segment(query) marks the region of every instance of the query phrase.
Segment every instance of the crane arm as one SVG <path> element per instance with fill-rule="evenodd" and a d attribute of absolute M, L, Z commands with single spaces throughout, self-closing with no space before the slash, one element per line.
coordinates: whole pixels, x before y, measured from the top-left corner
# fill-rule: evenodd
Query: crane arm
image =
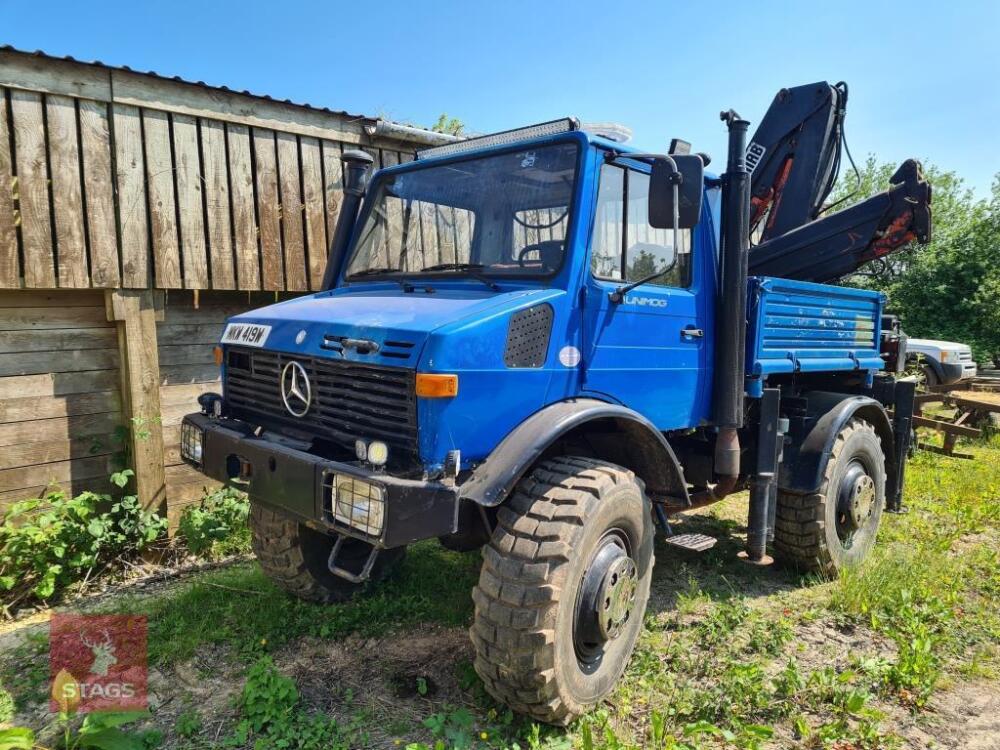
<path fill-rule="evenodd" d="M 919 162 L 908 160 L 892 175 L 890 189 L 834 213 L 827 213 L 826 201 L 837 179 L 844 145 L 844 124 L 848 91 L 846 84 L 821 82 L 780 90 L 755 132 L 746 153 L 747 167 L 751 174 L 750 233 L 758 241 L 749 254 L 749 273 L 820 282 L 832 281 L 849 274 L 868 261 L 887 255 L 913 241 L 928 242 L 931 232 L 931 190 L 922 173 Z"/>
<path fill-rule="evenodd" d="M 918 161 L 906 160 L 892 177 L 890 189 L 866 200 L 775 237 L 752 248 L 749 257 L 749 273 L 825 283 L 837 280 L 852 273 L 865 263 L 889 254 L 913 241 L 927 242 L 931 234 L 931 188 L 924 179 Z"/>
<path fill-rule="evenodd" d="M 835 85 L 819 82 L 779 91 L 755 132 L 747 149 L 747 166 L 751 173 L 751 233 L 758 234 L 762 242 L 792 230 L 818 217 L 837 177 L 843 141 L 843 122 L 846 111 L 847 85 L 842 82 Z"/>

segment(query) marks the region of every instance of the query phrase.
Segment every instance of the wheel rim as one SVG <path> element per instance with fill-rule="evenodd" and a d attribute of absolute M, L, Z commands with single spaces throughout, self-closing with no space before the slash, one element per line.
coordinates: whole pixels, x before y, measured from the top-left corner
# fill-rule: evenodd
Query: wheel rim
<path fill-rule="evenodd" d="M 622 634 L 633 615 L 638 587 L 638 568 L 630 553 L 627 537 L 620 529 L 612 529 L 605 534 L 597 545 L 582 580 L 576 603 L 573 632 L 576 655 L 581 664 L 593 666 L 602 660 L 606 648 Z"/>
<path fill-rule="evenodd" d="M 844 549 L 848 550 L 852 548 L 860 535 L 867 531 L 874 522 L 878 503 L 877 493 L 874 480 L 861 462 L 856 460 L 849 464 L 840 483 L 837 499 L 837 535 Z"/>

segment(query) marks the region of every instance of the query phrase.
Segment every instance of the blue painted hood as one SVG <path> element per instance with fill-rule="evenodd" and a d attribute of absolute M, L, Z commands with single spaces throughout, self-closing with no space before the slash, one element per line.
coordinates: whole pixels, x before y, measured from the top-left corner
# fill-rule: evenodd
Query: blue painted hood
<path fill-rule="evenodd" d="M 515 306 L 525 298 L 541 291 L 522 289 L 497 293 L 484 289 L 436 287 L 436 292 L 428 294 L 421 290 L 406 293 L 394 284 L 392 288 L 379 284 L 374 288 L 347 287 L 293 299 L 233 316 L 229 322 L 249 322 L 273 326 L 264 348 L 313 356 L 337 356 L 322 343 L 343 337 L 372 340 L 380 346 L 376 354 L 360 354 L 352 349 L 343 350 L 344 359 L 375 364 L 415 367 L 428 336 L 443 326 L 481 317 L 494 310 Z M 307 333 L 300 345 L 295 339 L 302 330 Z"/>

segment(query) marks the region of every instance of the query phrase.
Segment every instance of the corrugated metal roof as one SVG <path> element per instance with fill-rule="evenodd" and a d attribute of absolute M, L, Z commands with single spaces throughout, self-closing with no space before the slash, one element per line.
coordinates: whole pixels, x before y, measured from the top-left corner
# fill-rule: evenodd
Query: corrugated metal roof
<path fill-rule="evenodd" d="M 29 51 L 18 49 L 10 45 L 0 45 L 0 50 L 50 60 L 68 62 L 111 70 L 117 70 L 167 81 L 172 81 L 213 91 L 220 91 L 272 102 L 280 103 L 326 113 L 354 120 L 369 120 L 384 119 L 362 114 L 356 114 L 301 102 L 295 102 L 289 99 L 281 99 L 265 94 L 258 94 L 245 89 L 241 90 L 222 85 L 212 85 L 202 81 L 193 81 L 177 76 L 164 75 L 154 71 L 137 70 L 125 65 L 109 65 L 98 60 L 81 60 L 68 55 L 64 56 L 51 55 L 41 50 Z M 433 133 L 431 129 L 406 123 L 397 123 Z"/>

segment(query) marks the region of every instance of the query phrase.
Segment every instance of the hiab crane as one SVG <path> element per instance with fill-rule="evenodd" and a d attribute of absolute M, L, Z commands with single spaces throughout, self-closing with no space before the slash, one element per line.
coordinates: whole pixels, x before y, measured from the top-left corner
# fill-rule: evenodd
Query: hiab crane
<path fill-rule="evenodd" d="M 751 174 L 751 202 L 750 231 L 759 238 L 749 254 L 750 273 L 821 282 L 835 280 L 851 274 L 866 263 L 889 254 L 912 242 L 928 242 L 931 230 L 931 190 L 916 160 L 906 160 L 895 172 L 886 191 L 832 214 L 826 202 L 838 176 L 845 144 L 844 125 L 848 95 L 847 84 L 815 83 L 779 91 L 749 143 L 746 163 Z"/>
<path fill-rule="evenodd" d="M 223 394 L 204 394 L 182 425 L 182 456 L 206 475 L 244 488 L 250 494 L 253 547 L 263 569 L 279 586 L 306 600 L 337 602 L 393 572 L 411 543 L 435 537 L 451 549 L 482 548 L 483 568 L 473 595 L 475 666 L 490 694 L 538 720 L 565 724 L 608 695 L 623 671 L 641 630 L 652 577 L 654 527 L 660 527 L 671 550 L 704 550 L 715 541 L 671 526 L 671 516 L 749 488 L 747 562 L 763 565 L 774 555 L 803 569 L 829 574 L 862 561 L 872 549 L 883 512 L 899 508 L 912 415 L 913 383 L 893 378 L 879 345 L 884 296 L 877 292 L 821 284 L 909 237 L 929 233 L 928 192 L 915 166 L 900 186 L 838 214 L 822 215 L 837 165 L 845 88 L 827 87 L 831 100 L 800 108 L 797 88 L 781 93 L 747 149 L 748 122 L 727 111 L 728 161 L 721 177 L 706 173 L 704 154 L 645 154 L 565 119 L 431 148 L 412 162 L 369 173 L 373 157 L 358 149 L 344 152 L 344 194 L 322 291 L 230 318 L 220 340 Z M 760 242 L 751 250 L 751 222 L 761 223 Z"/>

